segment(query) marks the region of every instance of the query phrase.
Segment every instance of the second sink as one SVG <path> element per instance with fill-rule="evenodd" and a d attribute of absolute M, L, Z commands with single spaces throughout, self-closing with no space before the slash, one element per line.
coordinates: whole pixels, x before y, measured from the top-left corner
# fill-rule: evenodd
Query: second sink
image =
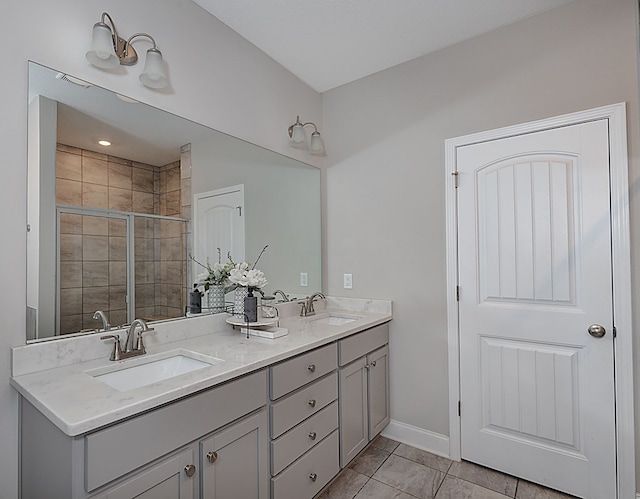
<path fill-rule="evenodd" d="M 325 315 L 318 315 L 317 317 L 310 319 L 314 322 L 322 324 L 330 325 L 334 325 L 334 326 L 347 324 L 355 321 L 361 319 L 361 317 L 357 316 L 344 315 L 340 314 L 329 314 Z"/>

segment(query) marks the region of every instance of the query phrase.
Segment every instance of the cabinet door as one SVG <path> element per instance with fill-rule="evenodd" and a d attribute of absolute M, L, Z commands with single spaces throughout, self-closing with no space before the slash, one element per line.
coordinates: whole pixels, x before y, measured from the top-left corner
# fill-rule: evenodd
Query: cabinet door
<path fill-rule="evenodd" d="M 206 439 L 200 441 L 202 499 L 268 499 L 269 485 L 267 411 L 263 410 L 226 428 Z"/>
<path fill-rule="evenodd" d="M 368 444 L 367 385 L 367 379 L 366 358 L 363 357 L 339 370 L 339 402 L 340 424 L 340 465 L 342 469 Z"/>
<path fill-rule="evenodd" d="M 369 429 L 368 437 L 370 441 L 388 424 L 390 419 L 389 406 L 389 378 L 388 367 L 389 367 L 388 358 L 389 352 L 388 345 L 375 351 L 368 355 L 368 371 L 369 381 L 368 385 L 369 411 Z"/>
<path fill-rule="evenodd" d="M 191 477 L 187 476 L 187 467 L 196 466 L 194 447 L 189 447 L 175 455 L 158 463 L 143 471 L 119 485 L 98 496 L 101 499 L 195 499 L 197 487 L 196 486 L 197 474 L 193 474 Z"/>

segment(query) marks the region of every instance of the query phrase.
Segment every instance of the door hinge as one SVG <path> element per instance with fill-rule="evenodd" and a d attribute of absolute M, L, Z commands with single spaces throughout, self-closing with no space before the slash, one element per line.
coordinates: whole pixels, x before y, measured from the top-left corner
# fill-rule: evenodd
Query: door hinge
<path fill-rule="evenodd" d="M 615 326 L 612 329 L 613 338 L 616 338 L 617 336 L 617 330 Z"/>
<path fill-rule="evenodd" d="M 461 402 L 459 399 L 458 404 L 458 415 L 460 418 L 461 414 Z"/>
<path fill-rule="evenodd" d="M 456 301 L 459 301 L 460 297 L 460 287 L 458 286 L 456 286 Z"/>
<path fill-rule="evenodd" d="M 454 187 L 457 188 L 458 188 L 459 171 L 455 171 L 450 174 L 454 176 Z"/>

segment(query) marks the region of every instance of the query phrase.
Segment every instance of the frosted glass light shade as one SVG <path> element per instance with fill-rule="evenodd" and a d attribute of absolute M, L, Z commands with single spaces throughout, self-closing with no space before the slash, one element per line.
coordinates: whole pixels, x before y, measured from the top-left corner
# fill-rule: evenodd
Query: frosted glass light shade
<path fill-rule="evenodd" d="M 299 123 L 297 123 L 292 126 L 292 131 L 291 135 L 290 144 L 293 147 L 306 149 L 307 145 L 306 138 L 303 125 Z"/>
<path fill-rule="evenodd" d="M 105 69 L 111 69 L 119 66 L 119 60 L 115 52 L 113 41 L 113 35 L 111 29 L 105 23 L 96 23 L 93 28 L 92 42 L 90 50 L 86 53 L 86 57 L 93 66 Z"/>
<path fill-rule="evenodd" d="M 144 69 L 139 78 L 142 83 L 147 87 L 160 89 L 166 87 L 168 83 L 168 80 L 164 72 L 162 54 L 159 50 L 153 48 L 146 51 L 147 52 Z"/>
<path fill-rule="evenodd" d="M 321 156 L 325 154 L 325 149 L 324 145 L 323 140 L 319 132 L 314 131 L 311 136 L 310 144 L 309 149 L 310 154 L 317 155 Z"/>

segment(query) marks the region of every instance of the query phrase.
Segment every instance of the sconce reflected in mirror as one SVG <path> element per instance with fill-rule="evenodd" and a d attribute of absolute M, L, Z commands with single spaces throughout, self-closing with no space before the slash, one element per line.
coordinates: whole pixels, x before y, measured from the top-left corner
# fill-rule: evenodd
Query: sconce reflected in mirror
<path fill-rule="evenodd" d="M 108 13 L 102 12 L 101 21 L 94 25 L 91 48 L 86 54 L 87 60 L 96 67 L 104 69 L 112 69 L 120 65 L 129 66 L 135 65 L 138 61 L 138 56 L 131 43 L 135 38 L 144 37 L 148 38 L 154 46 L 147 51 L 144 69 L 138 79 L 147 87 L 159 89 L 165 88 L 168 84 L 168 80 L 164 71 L 162 55 L 158 49 L 154 38 L 146 33 L 136 33 L 125 40 L 118 35 L 114 22 Z"/>
<path fill-rule="evenodd" d="M 321 156 L 325 156 L 326 154 L 323 140 L 314 123 L 311 122 L 301 123 L 299 116 L 297 116 L 296 122 L 288 127 L 288 134 L 290 138 L 290 146 L 295 148 L 308 150 L 310 154 Z M 306 126 L 313 126 L 314 130 L 311 134 L 310 140 L 308 142 L 304 128 Z"/>

